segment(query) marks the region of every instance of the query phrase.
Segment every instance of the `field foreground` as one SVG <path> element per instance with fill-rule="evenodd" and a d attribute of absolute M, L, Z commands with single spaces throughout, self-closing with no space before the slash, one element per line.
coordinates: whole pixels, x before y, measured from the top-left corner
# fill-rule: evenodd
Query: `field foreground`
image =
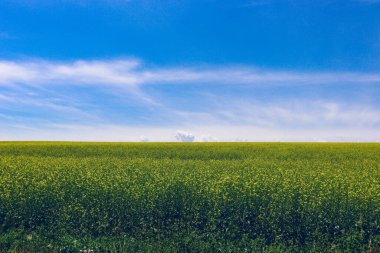
<path fill-rule="evenodd" d="M 1 142 L 0 147 L 0 252 L 106 252 L 249 252 L 300 252 L 380 252 L 380 144 L 246 143 L 149 143 L 145 144 L 129 143 L 97 143 Z"/>

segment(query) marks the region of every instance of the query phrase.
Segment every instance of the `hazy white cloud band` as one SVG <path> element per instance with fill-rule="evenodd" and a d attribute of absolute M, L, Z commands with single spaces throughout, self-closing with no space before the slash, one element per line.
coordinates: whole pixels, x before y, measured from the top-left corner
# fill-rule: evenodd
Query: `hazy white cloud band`
<path fill-rule="evenodd" d="M 373 129 L 365 129 L 360 128 L 350 129 L 322 128 L 324 129 L 301 129 L 293 130 L 277 128 L 261 128 L 249 126 L 224 126 L 216 125 L 187 127 L 187 131 L 192 131 L 189 135 L 191 139 L 178 139 L 178 132 L 187 132 L 174 127 L 133 127 L 114 125 L 99 125 L 95 126 L 83 125 L 62 125 L 58 126 L 46 126 L 46 128 L 34 128 L 6 129 L 6 131 L 0 127 L 0 140 L 34 140 L 67 141 L 121 141 L 144 142 L 148 141 L 157 142 L 192 141 L 198 142 L 219 141 L 224 142 L 261 141 L 280 142 L 285 141 L 331 142 L 380 142 L 380 131 Z M 213 133 L 212 137 L 206 133 Z"/>
<path fill-rule="evenodd" d="M 316 96 L 312 99 L 304 98 L 297 95 L 279 100 L 261 100 L 249 93 L 243 100 L 238 93 L 231 92 L 227 94 L 214 92 L 211 97 L 203 94 L 208 92 L 209 85 L 226 85 L 233 88 L 228 91 L 237 91 L 240 87 L 234 85 L 273 87 L 277 86 L 294 87 L 305 85 L 344 85 L 366 85 L 376 93 L 380 82 L 380 73 L 340 72 L 312 72 L 268 70 L 247 66 L 217 66 L 205 65 L 186 67 L 158 67 L 145 64 L 136 59 L 101 60 L 61 62 L 31 59 L 33 60 L 14 61 L 4 60 L 0 61 L 0 140 L 70 140 L 105 141 L 261 141 L 380 141 L 380 110 L 377 102 L 355 101 L 346 96 L 339 101 Z M 196 96 L 181 88 L 181 94 L 165 92 L 165 88 L 158 93 L 145 93 L 144 86 L 153 86 L 159 90 L 160 85 L 205 85 L 197 88 Z M 118 107 L 132 105 L 130 110 L 112 115 L 110 111 Z M 120 88 L 125 90 L 130 96 L 120 103 Z M 114 103 L 113 98 L 117 98 L 117 104 L 101 103 L 103 95 Z M 81 93 L 76 94 L 78 85 L 85 87 L 85 96 Z M 186 99 L 191 102 L 189 106 L 180 106 L 175 101 L 182 103 Z M 90 87 L 94 88 L 95 94 L 89 94 Z M 143 114 L 139 115 L 135 113 L 138 108 Z M 90 100 L 85 100 L 86 96 L 92 96 Z M 107 88 L 98 90 L 95 87 Z M 120 119 L 127 123 L 120 123 Z"/>
<path fill-rule="evenodd" d="M 340 72 L 322 72 L 314 73 L 291 71 L 281 71 L 260 69 L 248 66 L 210 66 L 188 67 L 171 67 L 161 68 L 145 66 L 138 60 L 101 60 L 87 61 L 81 60 L 69 62 L 61 62 L 38 60 L 14 61 L 0 61 L 0 84 L 5 86 L 19 84 L 35 85 L 72 84 L 94 85 L 133 86 L 151 84 L 170 84 L 191 83 L 228 84 L 285 85 L 300 85 L 344 83 L 355 83 L 360 84 L 371 83 L 380 84 L 380 73 Z"/>

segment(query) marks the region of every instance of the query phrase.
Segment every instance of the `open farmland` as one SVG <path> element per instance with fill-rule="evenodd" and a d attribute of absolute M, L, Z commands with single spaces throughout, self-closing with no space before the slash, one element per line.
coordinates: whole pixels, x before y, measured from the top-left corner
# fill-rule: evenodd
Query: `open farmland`
<path fill-rule="evenodd" d="M 82 250 L 101 252 L 108 250 L 112 252 L 239 252 L 280 252 L 284 251 L 329 252 L 378 252 L 380 248 L 380 144 L 258 143 L 148 143 L 144 144 L 120 143 L 2 142 L 0 148 L 0 251 L 45 251 L 78 252 Z"/>

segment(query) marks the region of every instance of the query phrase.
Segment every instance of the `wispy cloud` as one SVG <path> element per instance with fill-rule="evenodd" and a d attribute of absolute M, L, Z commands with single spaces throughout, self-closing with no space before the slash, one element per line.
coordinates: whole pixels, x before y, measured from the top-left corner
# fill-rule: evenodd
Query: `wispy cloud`
<path fill-rule="evenodd" d="M 228 66 L 172 67 L 161 68 L 144 66 L 140 61 L 134 59 L 130 60 L 103 60 L 85 61 L 81 60 L 70 62 L 59 62 L 38 60 L 20 61 L 0 61 L 0 85 L 8 85 L 23 84 L 32 86 L 39 85 L 101 85 L 125 87 L 132 87 L 143 85 L 175 84 L 204 83 L 216 85 L 221 84 L 228 84 L 233 85 L 237 84 L 252 85 L 307 85 L 330 84 L 342 84 L 353 83 L 357 84 L 380 83 L 380 73 L 340 72 L 309 72 L 268 70 L 247 66 Z"/>
<path fill-rule="evenodd" d="M 137 80 L 133 70 L 138 66 L 138 62 L 134 60 L 93 61 L 76 61 L 68 63 L 63 63 L 43 61 L 35 60 L 37 61 L 25 61 L 21 62 L 9 61 L 0 61 L 0 84 L 6 85 L 19 84 L 26 84 L 31 86 L 45 84 L 51 85 L 58 84 L 98 84 L 121 85 L 136 85 L 141 80 Z"/>
<path fill-rule="evenodd" d="M 319 140 L 371 140 L 378 140 L 380 125 L 380 111 L 377 103 L 361 101 L 346 97 L 337 100 L 320 97 L 280 96 L 280 100 L 270 97 L 265 100 L 259 99 L 252 91 L 258 87 L 270 90 L 281 87 L 293 91 L 303 87 L 329 87 L 327 93 L 332 87 L 365 86 L 377 93 L 380 82 L 380 73 L 340 72 L 310 72 L 262 69 L 250 66 L 212 66 L 208 65 L 181 67 L 160 67 L 143 64 L 139 59 L 117 59 L 113 60 L 74 61 L 66 62 L 39 60 L 9 61 L 0 61 L 0 111 L 2 139 L 55 139 L 82 140 L 132 140 L 136 141 L 149 140 L 155 141 L 176 140 L 213 141 L 244 140 L 310 140 L 315 137 Z M 215 92 L 218 85 L 232 92 Z M 133 102 L 133 97 L 137 97 L 139 102 Z M 239 95 L 246 92 L 244 99 Z M 206 96 L 212 91 L 213 97 Z M 177 133 L 177 129 L 187 130 Z"/>
<path fill-rule="evenodd" d="M 0 118 L 7 122 L 14 122 L 10 124 L 0 124 L 0 139 L 54 140 L 118 141 L 248 141 L 380 141 L 380 110 L 368 106 L 344 104 L 340 104 L 326 101 L 301 101 L 297 103 L 267 103 L 237 104 L 230 107 L 210 107 L 205 114 L 209 114 L 209 118 L 205 117 L 198 118 L 196 114 L 179 117 L 173 113 L 171 125 L 158 125 L 154 126 L 144 125 L 123 125 L 99 123 L 86 119 L 75 124 L 63 123 L 53 123 L 46 121 L 39 122 L 35 120 L 31 124 L 18 119 L 11 118 L 7 115 L 0 114 Z M 157 117 L 168 112 L 159 111 Z M 228 113 L 220 110 L 228 108 Z M 227 101 L 230 106 L 231 101 Z M 180 131 L 176 129 L 186 129 Z M 208 133 L 212 133 L 211 137 Z"/>
<path fill-rule="evenodd" d="M 21 125 L 11 128 L 5 128 L 0 125 L 0 140 L 51 140 L 74 141 L 130 141 L 141 142 L 140 136 L 145 134 L 151 137 L 148 141 L 177 141 L 175 137 L 177 130 L 172 127 L 136 127 L 117 125 L 98 125 L 94 126 L 88 125 L 47 125 L 44 127 L 35 128 L 28 126 L 24 127 Z M 282 141 L 322 141 L 345 142 L 361 141 L 368 142 L 380 142 L 380 131 L 376 129 L 355 128 L 355 129 L 326 128 L 312 129 L 296 129 L 292 130 L 281 128 L 261 128 L 249 126 L 230 125 L 232 126 L 211 125 L 207 126 L 189 127 L 188 131 L 194 132 L 194 136 L 202 136 L 203 133 L 212 132 L 221 141 L 273 141 L 277 142 Z M 202 139 L 194 139 L 194 141 L 204 141 Z"/>
<path fill-rule="evenodd" d="M 361 104 L 336 102 L 327 100 L 307 100 L 272 102 L 243 102 L 237 99 L 231 100 L 225 99 L 223 103 L 218 104 L 213 107 L 211 114 L 215 118 L 222 119 L 226 122 L 237 124 L 253 125 L 259 127 L 273 127 L 282 126 L 287 129 L 292 128 L 316 128 L 329 126 L 330 127 L 380 127 L 380 110 L 374 106 Z"/>

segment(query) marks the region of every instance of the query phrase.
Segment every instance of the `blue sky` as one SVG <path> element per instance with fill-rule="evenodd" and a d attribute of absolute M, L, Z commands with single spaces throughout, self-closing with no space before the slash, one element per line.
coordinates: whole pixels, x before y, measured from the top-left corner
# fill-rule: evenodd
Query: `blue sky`
<path fill-rule="evenodd" d="M 327 1 L 292 1 L 258 0 L 225 1 L 207 0 L 201 1 L 95 0 L 5 0 L 0 2 L 0 139 L 7 140 L 168 141 L 182 140 L 216 141 L 380 141 L 380 0 Z"/>

